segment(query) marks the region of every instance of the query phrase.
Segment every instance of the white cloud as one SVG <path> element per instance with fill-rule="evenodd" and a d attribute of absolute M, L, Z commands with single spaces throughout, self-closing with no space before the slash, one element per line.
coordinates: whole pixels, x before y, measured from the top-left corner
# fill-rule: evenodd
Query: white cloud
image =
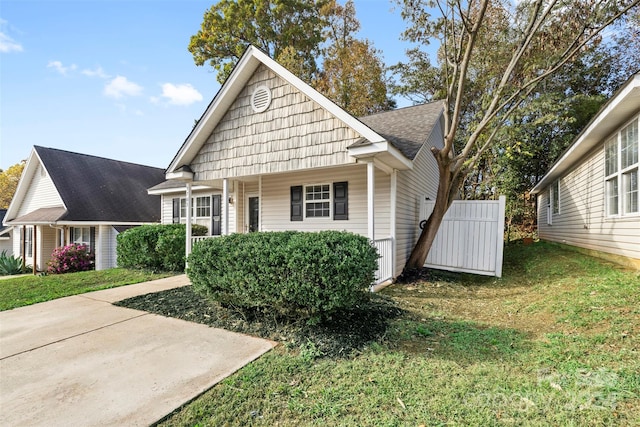
<path fill-rule="evenodd" d="M 9 26 L 7 21 L 0 18 L 0 53 L 20 52 L 24 50 L 20 43 L 15 41 L 12 37 L 8 35 Z"/>
<path fill-rule="evenodd" d="M 92 70 L 93 69 L 85 69 L 81 71 L 82 74 L 87 76 L 90 77 L 98 77 L 103 79 L 107 79 L 111 77 L 111 76 L 106 73 L 102 68 L 102 67 L 98 66 L 98 67 Z"/>
<path fill-rule="evenodd" d="M 68 71 L 73 71 L 77 69 L 77 66 L 74 64 L 71 65 L 66 67 L 59 61 L 49 61 L 48 65 L 47 63 L 47 68 L 52 68 L 62 75 L 67 75 Z"/>
<path fill-rule="evenodd" d="M 119 99 L 125 96 L 137 96 L 142 93 L 143 87 L 135 83 L 130 81 L 125 77 L 118 75 L 105 86 L 104 91 L 105 95 L 112 98 Z"/>
<path fill-rule="evenodd" d="M 203 97 L 191 84 L 179 84 L 175 85 L 171 83 L 164 83 L 162 86 L 162 97 L 168 99 L 168 104 L 186 106 L 198 101 L 202 101 Z M 158 98 L 156 97 L 152 97 L 150 102 L 158 103 Z"/>

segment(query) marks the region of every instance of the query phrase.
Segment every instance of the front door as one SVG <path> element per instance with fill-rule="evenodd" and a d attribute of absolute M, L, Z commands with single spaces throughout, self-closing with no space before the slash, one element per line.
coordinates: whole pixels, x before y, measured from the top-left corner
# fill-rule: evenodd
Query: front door
<path fill-rule="evenodd" d="M 259 197 L 255 196 L 256 197 L 248 197 L 248 232 L 254 232 L 259 231 Z"/>

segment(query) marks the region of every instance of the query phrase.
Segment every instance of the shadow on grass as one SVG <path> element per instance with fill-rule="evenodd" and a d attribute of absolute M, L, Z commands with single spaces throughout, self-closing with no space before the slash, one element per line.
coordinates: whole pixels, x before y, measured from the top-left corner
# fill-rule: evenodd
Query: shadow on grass
<path fill-rule="evenodd" d="M 303 320 L 278 317 L 261 312 L 240 311 L 222 307 L 196 293 L 188 286 L 140 296 L 117 302 L 116 305 L 145 311 L 277 341 L 290 348 L 312 350 L 314 357 L 351 357 L 358 354 L 370 345 L 417 354 L 423 352 L 425 356 L 447 358 L 462 363 L 508 358 L 525 349 L 526 336 L 518 331 L 491 327 L 483 327 L 471 322 L 432 319 L 424 320 L 414 320 L 415 316 L 397 306 L 393 299 L 382 295 L 372 295 L 370 301 L 356 308 L 335 313 L 330 320 L 311 326 Z"/>
<path fill-rule="evenodd" d="M 424 319 L 420 321 L 412 320 L 404 320 L 398 324 L 398 349 L 413 354 L 423 354 L 429 357 L 451 360 L 461 364 L 468 364 L 486 361 L 506 360 L 516 358 L 531 349 L 530 336 L 518 330 L 483 326 L 470 321 L 434 319 Z"/>

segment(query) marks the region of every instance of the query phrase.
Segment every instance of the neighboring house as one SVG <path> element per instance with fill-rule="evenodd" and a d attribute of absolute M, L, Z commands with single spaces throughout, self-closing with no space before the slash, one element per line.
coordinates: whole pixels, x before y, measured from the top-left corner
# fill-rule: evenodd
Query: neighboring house
<path fill-rule="evenodd" d="M 4 219 L 4 224 L 13 227 L 13 251 L 15 255 L 24 256 L 25 261 L 40 270 L 44 270 L 55 248 L 71 243 L 88 244 L 95 255 L 95 265 L 98 270 L 116 267 L 116 235 L 128 227 L 160 221 L 160 197 L 148 195 L 146 189 L 165 180 L 162 169 L 60 150 L 36 146 L 31 153 L 26 165 L 14 196 Z"/>
<path fill-rule="evenodd" d="M 12 237 L 13 231 L 12 227 L 3 226 L 3 222 L 7 209 L 0 209 L 0 253 L 5 252 L 9 256 L 13 256 L 13 244 Z"/>
<path fill-rule="evenodd" d="M 162 195 L 162 223 L 186 222 L 189 200 L 194 221 L 207 226 L 211 235 L 256 231 L 300 230 L 306 231 L 345 230 L 369 237 L 383 254 L 378 275 L 379 282 L 394 277 L 401 272 L 419 233 L 419 217 L 421 202 L 426 197 L 435 198 L 438 182 L 438 167 L 429 148 L 443 145 L 443 101 L 356 118 L 319 93 L 258 49 L 250 46 L 178 151 L 167 170 L 168 181 L 150 189 L 148 193 Z"/>
<path fill-rule="evenodd" d="M 614 254 L 614 260 L 622 261 L 640 268 L 640 229 L 639 184 L 640 73 L 636 73 L 624 84 L 600 110 L 568 149 L 552 167 L 531 192 L 537 195 L 538 234 L 541 239 L 563 243 L 594 251 L 594 255 Z"/>

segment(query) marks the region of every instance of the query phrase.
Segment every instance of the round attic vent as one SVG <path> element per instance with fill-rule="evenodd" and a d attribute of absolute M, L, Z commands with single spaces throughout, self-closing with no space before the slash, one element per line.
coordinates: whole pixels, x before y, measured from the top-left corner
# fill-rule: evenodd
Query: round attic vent
<path fill-rule="evenodd" d="M 254 111 L 258 113 L 265 111 L 269 107 L 271 100 L 271 92 L 268 87 L 264 86 L 258 86 L 254 91 L 251 98 L 251 105 Z"/>

